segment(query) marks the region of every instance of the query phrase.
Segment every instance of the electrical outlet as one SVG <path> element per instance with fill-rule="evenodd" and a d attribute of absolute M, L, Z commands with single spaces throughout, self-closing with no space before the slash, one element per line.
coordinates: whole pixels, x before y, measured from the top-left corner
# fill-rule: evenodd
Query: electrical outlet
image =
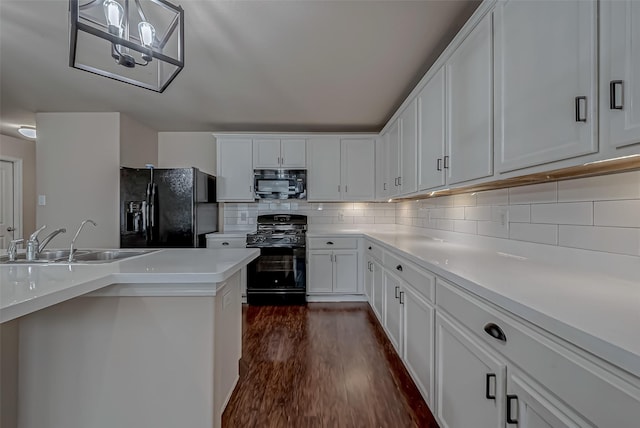
<path fill-rule="evenodd" d="M 248 222 L 248 212 L 244 211 L 243 211 L 239 213 L 240 215 L 238 219 L 238 224 L 247 224 Z"/>
<path fill-rule="evenodd" d="M 338 220 L 339 223 L 343 223 L 344 221 L 344 213 L 341 211 L 340 210 L 337 214 Z"/>
<path fill-rule="evenodd" d="M 507 207 L 499 207 L 497 211 L 497 220 L 501 227 L 504 229 L 508 230 L 509 226 L 509 211 Z"/>

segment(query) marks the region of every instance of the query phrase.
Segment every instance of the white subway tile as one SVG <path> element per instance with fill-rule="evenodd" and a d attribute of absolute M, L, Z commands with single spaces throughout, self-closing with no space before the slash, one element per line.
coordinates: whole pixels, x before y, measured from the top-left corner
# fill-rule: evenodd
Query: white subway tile
<path fill-rule="evenodd" d="M 510 205 L 508 209 L 509 215 L 509 222 L 517 222 L 526 223 L 531 221 L 531 214 L 530 205 Z"/>
<path fill-rule="evenodd" d="M 450 219 L 456 219 L 460 220 L 464 219 L 465 208 L 463 207 L 457 207 L 455 208 L 445 208 L 445 218 Z"/>
<path fill-rule="evenodd" d="M 558 197 L 557 182 L 552 182 L 546 183 L 509 188 L 509 203 L 513 204 L 544 203 L 557 202 Z"/>
<path fill-rule="evenodd" d="M 454 220 L 454 231 L 459 232 L 473 234 L 477 234 L 477 222 L 470 220 Z"/>
<path fill-rule="evenodd" d="M 498 223 L 507 222 L 509 221 L 509 207 L 507 206 L 492 206 L 491 209 L 491 221 Z"/>
<path fill-rule="evenodd" d="M 425 216 L 428 216 L 430 212 L 431 219 L 438 219 L 445 218 L 445 214 L 446 210 L 445 208 L 433 208 L 435 209 L 428 210 L 425 214 Z"/>
<path fill-rule="evenodd" d="M 436 223 L 437 227 L 437 229 L 444 230 L 453 231 L 453 220 L 443 219 L 438 219 Z"/>
<path fill-rule="evenodd" d="M 572 180 L 562 181 L 558 183 L 558 201 L 586 201 L 607 200 L 630 199 L 640 199 L 640 171 L 634 171 L 623 173 L 606 175 Z"/>
<path fill-rule="evenodd" d="M 491 206 L 479 206 L 477 207 L 465 207 L 465 219 L 469 220 L 473 220 L 488 221 L 491 219 Z"/>
<path fill-rule="evenodd" d="M 380 216 L 376 216 L 374 222 L 377 224 L 394 224 L 395 222 L 395 217 L 388 217 Z"/>
<path fill-rule="evenodd" d="M 224 224 L 229 225 L 237 225 L 238 223 L 238 219 L 234 217 L 228 217 L 224 219 Z"/>
<path fill-rule="evenodd" d="M 308 223 L 313 224 L 331 224 L 332 222 L 332 218 L 330 217 L 309 217 L 308 219 Z"/>
<path fill-rule="evenodd" d="M 636 227 L 640 229 L 640 200 L 625 200 L 621 201 L 594 202 L 594 224 L 600 226 Z"/>
<path fill-rule="evenodd" d="M 502 238 L 509 238 L 509 233 L 508 228 L 501 226 L 500 223 L 489 221 L 478 221 L 477 226 L 477 231 L 478 235 L 481 235 Z"/>
<path fill-rule="evenodd" d="M 537 204 L 531 205 L 531 222 L 536 223 L 582 225 L 593 225 L 593 202 L 576 202 L 574 203 L 567 203 Z"/>
<path fill-rule="evenodd" d="M 424 227 L 434 229 L 438 228 L 437 227 L 437 221 L 436 219 L 422 218 L 421 221 L 421 226 Z"/>
<path fill-rule="evenodd" d="M 343 216 L 341 217 L 333 217 L 333 223 L 338 224 L 352 224 L 354 223 L 354 219 L 353 217 L 349 217 Z"/>
<path fill-rule="evenodd" d="M 509 201 L 509 189 L 497 189 L 483 192 L 479 192 L 476 194 L 478 206 L 483 205 L 508 205 Z"/>
<path fill-rule="evenodd" d="M 383 215 L 386 216 L 394 216 L 396 215 L 396 211 L 391 209 L 386 209 L 383 211 Z"/>
<path fill-rule="evenodd" d="M 640 255 L 640 229 L 608 227 L 574 226 L 559 226 L 560 230 L 559 243 L 563 246 L 615 253 L 634 255 L 636 256 Z"/>
<path fill-rule="evenodd" d="M 546 244 L 557 245 L 558 241 L 558 225 L 539 224 L 519 223 L 511 223 L 509 229 L 509 238 L 511 239 Z"/>
<path fill-rule="evenodd" d="M 453 207 L 453 196 L 443 196 L 436 198 L 436 202 L 438 207 Z"/>
<path fill-rule="evenodd" d="M 354 223 L 357 224 L 371 224 L 375 223 L 375 217 L 363 216 L 359 217 L 354 217 Z"/>
<path fill-rule="evenodd" d="M 475 193 L 465 193 L 467 194 L 463 194 L 455 195 L 453 197 L 453 202 L 454 206 L 458 207 L 459 206 L 475 206 L 476 204 L 476 200 L 477 198 Z"/>

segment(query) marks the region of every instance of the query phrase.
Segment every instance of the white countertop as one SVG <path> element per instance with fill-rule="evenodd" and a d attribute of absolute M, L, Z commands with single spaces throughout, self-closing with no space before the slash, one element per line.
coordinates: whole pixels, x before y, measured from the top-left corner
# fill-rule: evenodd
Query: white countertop
<path fill-rule="evenodd" d="M 425 236 L 433 231 L 406 227 L 392 227 L 382 228 L 375 226 L 343 228 L 314 228 L 307 233 L 309 237 L 340 234 L 365 236 L 391 250 L 402 253 L 407 259 L 524 319 L 640 377 L 640 335 L 637 330 L 640 325 L 640 258 L 621 257 L 620 269 L 615 272 L 597 265 L 594 261 L 609 256 L 581 250 L 557 249 L 542 245 L 508 244 L 509 255 L 496 246 L 491 249 Z M 587 266 L 580 266 L 579 258 L 587 258 L 591 263 Z M 549 259 L 555 257 L 563 259 L 553 263 Z M 522 249 L 517 255 L 513 255 L 514 248 Z M 548 254 L 536 254 L 531 248 Z"/>
<path fill-rule="evenodd" d="M 130 290 L 132 284 L 145 284 L 145 287 L 135 287 L 135 295 L 162 295 L 183 296 L 206 295 L 215 296 L 216 284 L 224 281 L 252 260 L 258 257 L 259 249 L 163 249 L 147 254 L 109 263 L 97 264 L 10 264 L 0 265 L 0 322 L 5 322 L 72 298 L 94 292 L 114 284 L 126 284 Z M 131 290 L 127 291 L 120 287 L 113 290 L 110 295 L 133 295 Z"/>

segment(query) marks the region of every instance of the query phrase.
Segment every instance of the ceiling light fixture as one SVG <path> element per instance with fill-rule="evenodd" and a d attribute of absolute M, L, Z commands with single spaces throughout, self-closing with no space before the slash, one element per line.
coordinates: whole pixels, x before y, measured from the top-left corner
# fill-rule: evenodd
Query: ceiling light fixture
<path fill-rule="evenodd" d="M 184 67 L 184 11 L 180 6 L 176 6 L 165 0 L 83 0 L 70 0 L 70 47 L 69 66 L 158 92 L 162 93 Z"/>
<path fill-rule="evenodd" d="M 19 133 L 23 136 L 30 139 L 36 139 L 36 128 L 32 127 L 31 127 L 22 126 L 18 128 L 18 133 Z"/>

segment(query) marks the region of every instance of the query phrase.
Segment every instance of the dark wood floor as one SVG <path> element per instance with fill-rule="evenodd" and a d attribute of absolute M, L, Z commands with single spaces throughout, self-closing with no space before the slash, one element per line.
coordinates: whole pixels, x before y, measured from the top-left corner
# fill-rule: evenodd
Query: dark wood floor
<path fill-rule="evenodd" d="M 243 309 L 243 360 L 240 380 L 223 415 L 223 427 L 328 427 L 332 428 L 405 427 L 436 428 L 437 424 L 371 311 L 366 303 L 316 303 L 305 306 L 248 306 Z"/>

